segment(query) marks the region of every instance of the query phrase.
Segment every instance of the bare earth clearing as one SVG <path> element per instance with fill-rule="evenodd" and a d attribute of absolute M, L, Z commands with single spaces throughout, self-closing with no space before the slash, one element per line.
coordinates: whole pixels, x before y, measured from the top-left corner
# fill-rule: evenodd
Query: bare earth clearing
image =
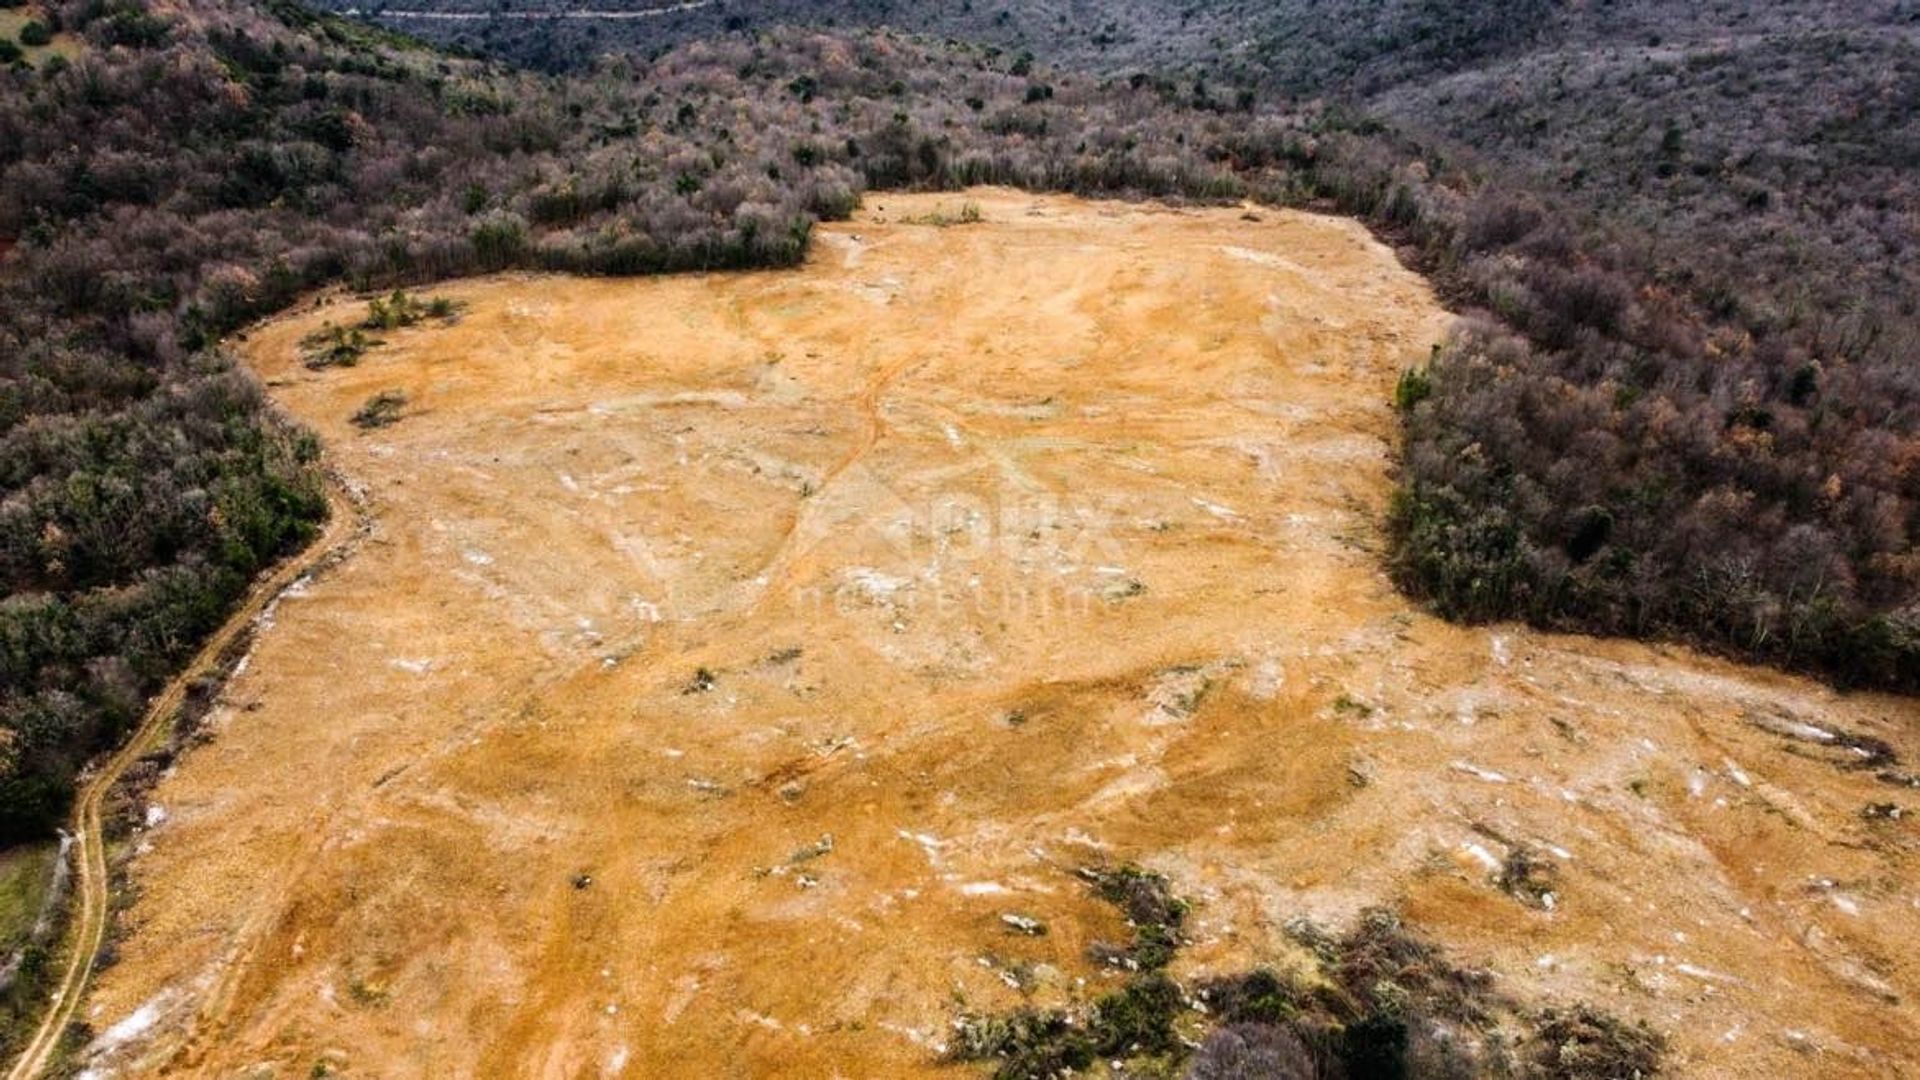
<path fill-rule="evenodd" d="M 1396 372 L 1423 358 L 1448 321 L 1423 284 L 1355 224 L 1289 213 L 1192 212 L 979 191 L 985 224 L 945 228 L 912 220 L 959 210 L 958 198 L 871 196 L 860 221 L 826 228 L 801 272 L 628 281 L 504 277 L 436 289 L 470 304 L 458 324 L 394 331 L 355 368 L 310 373 L 297 358 L 302 335 L 366 311 L 346 297 L 264 327 L 241 346 L 281 403 L 320 433 L 375 513 L 374 535 L 346 564 L 282 601 L 197 748 L 154 791 L 165 818 L 142 837 L 126 937 L 86 1007 L 102 1072 L 303 1076 L 317 1063 L 364 1076 L 900 1077 L 935 1073 L 956 1006 L 1010 1007 L 1006 965 L 1036 964 L 1042 1002 L 1100 991 L 1085 945 L 1125 932 L 1069 871 L 1094 859 L 1139 860 L 1197 903 L 1177 974 L 1286 960 L 1285 920 L 1302 913 L 1339 924 L 1364 904 L 1389 902 L 1511 993 L 1542 1003 L 1587 1000 L 1670 1033 L 1675 1073 L 1700 1076 L 1909 1075 L 1920 1068 L 1920 896 L 1913 816 L 1874 820 L 1867 806 L 1920 799 L 1862 769 L 1835 733 L 1873 736 L 1920 760 L 1920 707 L 1651 647 L 1446 625 L 1409 609 L 1377 566 Z M 1560 864 L 1551 910 L 1527 906 L 1493 884 L 1493 867 L 1521 842 Z M 388 389 L 410 398 L 397 425 L 362 433 L 347 418 Z M 1010 935 L 1006 913 L 1045 920 L 1047 937 Z"/>

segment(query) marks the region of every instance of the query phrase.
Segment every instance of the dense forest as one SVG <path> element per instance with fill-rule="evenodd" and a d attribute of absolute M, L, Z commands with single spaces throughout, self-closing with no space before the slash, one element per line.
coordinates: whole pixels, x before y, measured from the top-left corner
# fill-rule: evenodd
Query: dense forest
<path fill-rule="evenodd" d="M 60 821 L 78 765 L 119 735 L 266 563 L 308 537 L 324 509 L 316 446 L 281 422 L 217 346 L 222 336 L 328 282 L 372 289 L 511 267 L 617 274 L 792 264 L 803 256 L 812 223 L 849 214 L 863 189 L 996 183 L 1084 193 L 1319 206 L 1366 218 L 1473 318 L 1398 394 L 1406 424 L 1402 483 L 1391 521 L 1396 575 L 1445 614 L 1684 639 L 1865 685 L 1920 689 L 1920 370 L 1914 366 L 1918 63 L 1910 34 L 1759 35 L 1700 60 L 1637 29 L 1633 48 L 1588 43 L 1531 6 L 1388 4 L 1337 59 L 1355 99 L 1302 100 L 1279 36 L 1235 38 L 1212 76 L 1167 55 L 1078 75 L 1016 47 L 967 45 L 855 26 L 765 29 L 730 14 L 713 39 L 613 56 L 582 44 L 562 75 L 452 54 L 283 0 L 71 0 L 15 10 L 42 33 L 0 60 L 0 743 L 0 841 L 41 835 Z M 1619 53 L 1618 65 L 1555 65 L 1546 40 Z M 1781 60 L 1835 68 L 1807 95 L 1769 71 Z M 1138 58 L 1148 29 L 1115 26 L 1102 50 Z M 1859 16 L 1861 25 L 1912 28 L 1913 9 L 1893 3 Z M 1797 103 L 1767 121 L 1723 103 L 1771 95 Z M 1188 50 L 1224 31 L 1198 27 L 1154 46 Z M 1527 78 L 1481 87 L 1489 63 Z"/>

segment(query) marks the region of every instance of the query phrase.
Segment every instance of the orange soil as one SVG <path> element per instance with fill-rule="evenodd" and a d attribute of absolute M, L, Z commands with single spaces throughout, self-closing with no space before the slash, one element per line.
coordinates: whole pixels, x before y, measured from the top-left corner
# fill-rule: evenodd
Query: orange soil
<path fill-rule="evenodd" d="M 1425 286 L 1355 224 L 1293 213 L 1172 210 L 983 191 L 984 224 L 947 228 L 914 222 L 957 198 L 874 196 L 858 222 L 824 228 L 803 271 L 625 281 L 506 276 L 439 289 L 471 305 L 457 325 L 394 331 L 354 369 L 306 372 L 296 342 L 326 320 L 356 320 L 365 306 L 342 296 L 258 330 L 241 348 L 285 408 L 316 429 L 372 502 L 376 532 L 347 564 L 281 603 L 199 747 L 154 792 L 167 818 L 142 838 L 126 940 L 91 996 L 92 1065 L 137 1074 L 304 1075 L 316 1062 L 364 1076 L 900 1077 L 933 1073 L 958 1000 L 983 1009 L 1017 1004 L 1005 968 L 1034 964 L 1042 1002 L 1101 992 L 1084 947 L 1124 931 L 1069 873 L 1090 859 L 1140 860 L 1196 901 L 1195 936 L 1176 973 L 1239 967 L 1277 955 L 1293 915 L 1342 921 L 1364 904 L 1386 902 L 1533 1001 L 1587 1000 L 1669 1031 L 1683 1076 L 1894 1075 L 1920 1068 L 1913 819 L 1868 822 L 1863 806 L 1917 797 L 1838 763 L 1813 728 L 1877 735 L 1920 758 L 1914 701 L 1833 693 L 1797 679 L 1641 645 L 1448 625 L 1414 611 L 1384 580 L 1377 557 L 1395 373 L 1424 357 L 1448 321 Z M 1552 852 L 1562 871 L 1553 911 L 1527 908 L 1495 887 L 1488 864 L 1522 841 Z M 389 388 L 411 399 L 398 425 L 363 434 L 348 415 Z M 1007 912 L 1046 920 L 1047 937 L 1008 934 Z"/>

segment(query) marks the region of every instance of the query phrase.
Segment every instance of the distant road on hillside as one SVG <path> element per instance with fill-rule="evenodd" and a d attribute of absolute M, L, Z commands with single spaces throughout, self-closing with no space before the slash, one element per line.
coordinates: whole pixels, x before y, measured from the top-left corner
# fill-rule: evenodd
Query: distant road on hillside
<path fill-rule="evenodd" d="M 545 11 L 435 11 L 385 8 L 365 11 L 358 8 L 342 9 L 342 14 L 354 17 L 365 16 L 374 18 L 447 21 L 490 21 L 498 19 L 514 19 L 539 21 L 564 19 L 571 20 L 629 20 L 655 18 L 709 7 L 714 0 L 689 0 L 685 2 L 662 7 L 636 10 L 615 10 L 581 9 Z"/>

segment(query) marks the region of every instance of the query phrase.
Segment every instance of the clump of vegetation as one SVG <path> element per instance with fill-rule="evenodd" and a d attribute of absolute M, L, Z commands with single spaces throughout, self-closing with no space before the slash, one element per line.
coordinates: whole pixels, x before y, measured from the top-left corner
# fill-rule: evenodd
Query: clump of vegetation
<path fill-rule="evenodd" d="M 1323 1075 L 1316 1056 L 1302 1040 L 1288 1028 L 1268 1023 L 1228 1023 L 1214 1030 L 1195 1052 L 1186 1074 L 1189 1080 L 1316 1080 Z"/>
<path fill-rule="evenodd" d="M 1132 941 L 1127 947 L 1098 942 L 1093 947 L 1096 960 L 1137 971 L 1152 971 L 1165 967 L 1182 942 L 1181 933 L 1189 908 L 1185 901 L 1173 895 L 1165 877 L 1130 864 L 1115 868 L 1083 868 L 1079 875 L 1092 885 L 1097 895 L 1120 910 L 1132 931 Z"/>
<path fill-rule="evenodd" d="M 347 986 L 350 999 L 356 1004 L 364 1007 L 375 1008 L 383 1007 L 391 1001 L 391 990 L 385 980 L 354 975 L 349 978 Z"/>
<path fill-rule="evenodd" d="M 828 832 L 812 843 L 799 848 L 790 854 L 788 860 L 789 865 L 798 865 L 831 854 L 835 848 L 835 842 L 832 834 Z"/>
<path fill-rule="evenodd" d="M 409 327 L 430 318 L 452 322 L 464 308 L 465 304 L 445 297 L 422 298 L 396 288 L 389 296 L 376 297 L 369 301 L 368 313 L 361 325 L 365 330 L 390 330 Z"/>
<path fill-rule="evenodd" d="M 340 326 L 329 322 L 320 329 L 303 337 L 301 342 L 303 362 L 309 369 L 320 370 L 335 367 L 354 367 L 366 352 L 382 343 L 380 339 L 370 337 L 362 328 Z"/>
<path fill-rule="evenodd" d="M 1024 1008 L 999 1016 L 971 1015 L 959 1019 L 947 1056 L 958 1062 L 996 1061 L 995 1080 L 1026 1080 L 1064 1076 L 1088 1067 L 1095 1060 L 1091 1039 L 1071 1015 L 1063 1011 Z"/>
<path fill-rule="evenodd" d="M 1410 411 L 1432 394 L 1432 384 L 1424 368 L 1411 368 L 1402 372 L 1397 381 L 1393 397 L 1393 403 L 1397 411 L 1404 413 Z"/>
<path fill-rule="evenodd" d="M 965 1014 L 957 1022 L 948 1057 L 956 1061 L 993 1063 L 996 1080 L 1030 1080 L 1067 1076 L 1105 1060 L 1127 1075 L 1184 1077 L 1190 1080 L 1312 1080 L 1323 1077 L 1458 1078 L 1509 1076 L 1560 1080 L 1656 1076 L 1666 1047 L 1663 1038 L 1644 1025 L 1627 1023 L 1586 1005 L 1531 1013 L 1494 990 L 1491 974 L 1455 967 L 1435 944 L 1408 928 L 1386 908 L 1364 911 L 1347 933 L 1336 935 L 1302 919 L 1287 928 L 1309 959 L 1287 972 L 1270 966 L 1198 980 L 1190 991 L 1165 972 L 1189 909 L 1160 876 L 1132 866 L 1081 871 L 1098 896 L 1121 909 L 1136 932 L 1129 953 L 1158 961 L 1133 967 L 1121 987 L 1077 1008 L 1043 1009 L 1024 1007 L 1002 1015 Z"/>
<path fill-rule="evenodd" d="M 1333 700 L 1332 707 L 1336 715 L 1361 720 L 1369 718 L 1376 711 L 1372 705 L 1346 692 L 1342 692 Z"/>
<path fill-rule="evenodd" d="M 368 400 L 351 418 L 351 422 L 358 427 L 368 430 L 390 426 L 399 420 L 409 399 L 405 393 L 397 390 L 381 391 Z"/>
<path fill-rule="evenodd" d="M 1088 1009 L 1078 1011 L 1022 1009 L 1000 1016 L 968 1015 L 958 1020 L 948 1054 L 952 1060 L 966 1062 L 994 1061 L 996 1080 L 1024 1080 L 1069 1075 L 1101 1059 L 1134 1061 L 1155 1060 L 1170 1067 L 1184 1053 L 1176 1023 L 1189 1008 L 1179 985 L 1157 970 L 1131 977 L 1121 989 L 1098 998 Z"/>
<path fill-rule="evenodd" d="M 1087 867 L 1079 872 L 1099 897 L 1119 909 L 1134 932 L 1130 946 L 1094 945 L 1093 957 L 1130 973 L 1121 989 L 1098 998 L 1087 1007 L 1076 1011 L 1021 1009 L 1003 1016 L 969 1015 L 959 1018 L 948 1056 L 957 1061 L 995 1061 L 997 1080 L 1023 1080 L 1064 1075 L 1087 1067 L 1097 1059 L 1165 1058 L 1181 1052 L 1176 1022 L 1189 1009 L 1183 990 L 1160 970 L 1172 957 L 1189 907 L 1173 894 L 1164 877 L 1128 864 L 1119 868 Z"/>
<path fill-rule="evenodd" d="M 1162 972 L 1153 970 L 1128 980 L 1121 990 L 1104 996 L 1095 1003 L 1089 1018 L 1088 1030 L 1095 1052 L 1104 1057 L 1131 1058 L 1164 1056 L 1175 1052 L 1181 1047 L 1175 1031 L 1176 1017 L 1189 1009 L 1182 988 Z"/>
<path fill-rule="evenodd" d="M 1627 1023 L 1582 1004 L 1566 1010 L 1548 1009 L 1542 1013 L 1531 1039 L 1529 1060 L 1533 1074 L 1546 1080 L 1630 1080 L 1657 1075 L 1666 1047 L 1666 1039 L 1643 1023 Z"/>
<path fill-rule="evenodd" d="M 943 206 L 938 206 L 928 214 L 909 219 L 910 223 L 944 228 L 954 226 L 976 224 L 984 220 L 982 210 L 978 203 L 971 200 L 963 201 L 958 212 L 950 212 Z"/>
<path fill-rule="evenodd" d="M 1496 877 L 1496 882 L 1500 888 L 1529 906 L 1551 909 L 1555 906 L 1559 884 L 1559 867 L 1553 860 L 1529 844 L 1514 844 L 1509 850 Z"/>
<path fill-rule="evenodd" d="M 1302 991 L 1294 982 L 1271 969 L 1262 967 L 1242 974 L 1224 976 L 1204 981 L 1198 987 L 1196 995 L 1210 1011 L 1225 1023 L 1275 1025 L 1286 1023 L 1299 1014 L 1295 1003 Z"/>

